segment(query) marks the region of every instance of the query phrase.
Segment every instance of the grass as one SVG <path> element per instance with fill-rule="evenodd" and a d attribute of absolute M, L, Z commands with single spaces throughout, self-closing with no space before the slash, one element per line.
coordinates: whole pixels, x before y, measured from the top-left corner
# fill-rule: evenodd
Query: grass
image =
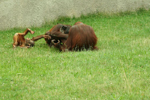
<path fill-rule="evenodd" d="M 38 35 L 43 34 L 50 29 L 50 28 L 58 23 L 73 25 L 77 21 L 81 21 L 88 25 L 92 26 L 98 38 L 97 46 L 101 49 L 98 51 L 67 52 L 64 53 L 54 48 L 49 48 L 43 39 L 36 42 L 35 47 L 28 49 L 17 48 L 14 50 L 12 49 L 13 35 L 17 32 L 23 32 L 26 28 L 19 28 L 8 30 L 0 31 L 0 96 L 0 100 L 33 100 L 42 100 L 40 99 L 49 100 L 142 100 L 148 100 L 150 97 L 150 67 L 150 27 L 150 11 L 139 11 L 133 12 L 122 13 L 111 15 L 106 15 L 98 13 L 96 14 L 92 14 L 78 18 L 61 18 L 55 21 L 47 23 L 41 27 L 34 27 L 30 28 L 36 33 L 33 35 L 29 33 L 26 37 L 31 38 Z"/>

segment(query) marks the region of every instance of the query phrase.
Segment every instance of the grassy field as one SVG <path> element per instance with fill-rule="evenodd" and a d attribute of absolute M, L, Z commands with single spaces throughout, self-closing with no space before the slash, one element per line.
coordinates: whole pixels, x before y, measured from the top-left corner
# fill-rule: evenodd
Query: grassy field
<path fill-rule="evenodd" d="M 73 25 L 77 21 L 81 21 L 86 24 L 92 26 L 98 38 L 98 42 L 97 45 L 100 49 L 97 51 L 68 52 L 60 52 L 54 48 L 49 48 L 43 39 L 36 42 L 35 47 L 28 49 L 24 49 L 20 48 L 12 49 L 13 35 L 17 32 L 23 32 L 26 28 L 18 28 L 4 31 L 0 31 L 0 96 L 0 100 L 66 100 L 149 100 L 150 96 L 150 11 L 138 11 L 133 13 L 121 13 L 112 15 L 96 14 L 92 14 L 78 18 L 62 18 L 53 22 L 47 23 L 41 27 L 30 27 L 36 34 L 29 34 L 25 37 L 31 38 L 38 35 L 43 34 L 51 28 L 58 23 Z"/>

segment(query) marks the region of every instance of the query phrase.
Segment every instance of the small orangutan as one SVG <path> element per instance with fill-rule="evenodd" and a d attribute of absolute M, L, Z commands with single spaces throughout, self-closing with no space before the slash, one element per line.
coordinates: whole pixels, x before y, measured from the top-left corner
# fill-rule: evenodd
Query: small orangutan
<path fill-rule="evenodd" d="M 33 32 L 32 30 L 28 28 L 22 33 L 16 33 L 13 38 L 13 48 L 17 47 L 18 46 L 25 48 L 28 48 L 34 46 L 34 41 L 30 39 L 29 38 L 25 39 L 24 36 L 27 35 L 28 31 L 29 32 L 32 34 L 34 34 L 34 30 Z"/>
<path fill-rule="evenodd" d="M 58 42 L 51 41 L 55 47 L 59 48 L 60 51 L 66 51 L 64 50 L 74 51 L 72 50 L 78 51 L 85 50 L 83 49 L 87 50 L 91 49 L 92 50 L 98 50 L 98 48 L 96 46 L 97 42 L 97 38 L 92 27 L 82 23 L 83 22 L 77 22 L 70 28 L 67 40 L 66 40 L 63 45 L 61 45 L 59 40 Z M 52 35 L 55 36 L 55 34 Z M 59 36 L 56 37 L 59 38 Z"/>
<path fill-rule="evenodd" d="M 72 27 L 69 25 L 58 24 L 56 25 L 49 30 L 49 31 L 44 34 L 46 35 L 40 35 L 32 38 L 31 40 L 36 41 L 42 38 L 44 38 L 47 44 L 51 47 L 53 44 L 51 41 L 53 40 L 53 42 L 57 43 L 59 39 L 59 43 L 62 44 L 67 40 L 69 31 L 69 29 Z"/>

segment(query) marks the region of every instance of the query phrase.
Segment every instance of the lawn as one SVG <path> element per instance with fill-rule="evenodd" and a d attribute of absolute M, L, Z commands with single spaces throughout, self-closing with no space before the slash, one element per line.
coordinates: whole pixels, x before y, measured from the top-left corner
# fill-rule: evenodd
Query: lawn
<path fill-rule="evenodd" d="M 98 13 L 94 14 L 90 14 L 86 16 L 82 16 L 79 18 L 61 18 L 55 21 L 46 23 L 41 27 L 30 27 L 36 34 L 29 34 L 25 37 L 31 38 L 43 34 L 54 26 L 58 23 L 73 25 L 75 22 L 80 21 L 88 25 L 92 26 L 98 38 L 98 42 L 97 45 L 100 49 L 97 51 L 68 52 L 61 52 L 53 47 L 49 48 L 44 39 L 42 39 L 36 42 L 34 47 L 27 49 L 20 48 L 12 49 L 13 35 L 17 32 L 23 32 L 26 28 L 17 28 L 8 30 L 0 31 L 0 96 L 0 100 L 67 100 L 149 100 L 150 96 L 150 10 L 148 11 L 140 10 L 136 12 L 131 12 L 121 13 L 110 15 Z"/>

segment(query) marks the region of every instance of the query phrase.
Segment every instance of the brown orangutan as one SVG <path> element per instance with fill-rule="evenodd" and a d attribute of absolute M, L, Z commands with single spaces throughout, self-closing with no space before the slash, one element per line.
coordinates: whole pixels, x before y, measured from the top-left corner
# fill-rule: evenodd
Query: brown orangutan
<path fill-rule="evenodd" d="M 70 51 L 74 51 L 72 50 L 78 51 L 78 50 L 80 51 L 85 49 L 86 50 L 90 49 L 93 50 L 98 50 L 98 48 L 96 46 L 97 42 L 97 38 L 92 27 L 84 24 L 81 22 L 76 22 L 75 25 L 70 28 L 68 37 L 66 41 L 65 41 L 63 45 L 60 45 L 60 41 L 57 42 L 51 41 L 56 48 L 57 46 L 60 50 L 61 51 L 65 51 L 66 49 Z M 52 35 L 55 36 L 55 34 Z M 56 37 L 59 38 L 59 36 Z"/>
<path fill-rule="evenodd" d="M 34 41 L 33 41 L 30 39 L 29 38 L 25 39 L 24 36 L 27 35 L 28 31 L 29 32 L 32 34 L 34 34 L 34 30 L 33 32 L 32 30 L 28 28 L 22 33 L 16 33 L 13 38 L 13 48 L 17 47 L 18 46 L 22 47 L 27 48 L 34 46 Z"/>
<path fill-rule="evenodd" d="M 53 42 L 57 43 L 59 39 L 60 44 L 62 44 L 67 40 L 70 27 L 72 26 L 68 25 L 58 24 L 56 25 L 49 30 L 49 31 L 44 34 L 46 35 L 40 35 L 32 38 L 31 40 L 36 41 L 42 38 L 44 38 L 47 44 L 51 47 L 53 44 L 51 42 L 53 39 Z"/>

